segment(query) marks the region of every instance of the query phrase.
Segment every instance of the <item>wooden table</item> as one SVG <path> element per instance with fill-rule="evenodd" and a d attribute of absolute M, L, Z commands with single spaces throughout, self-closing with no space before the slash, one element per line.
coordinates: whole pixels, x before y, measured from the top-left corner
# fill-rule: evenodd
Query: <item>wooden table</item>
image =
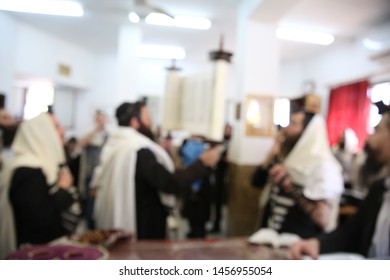
<path fill-rule="evenodd" d="M 247 237 L 243 238 L 206 239 L 179 241 L 142 241 L 134 242 L 130 240 L 121 241 L 114 245 L 109 251 L 110 254 L 109 259 L 116 260 L 126 260 L 130 259 L 141 260 L 206 260 L 217 259 L 221 260 L 250 259 L 286 259 L 286 251 L 283 249 L 273 249 L 265 246 L 251 245 L 247 243 Z"/>

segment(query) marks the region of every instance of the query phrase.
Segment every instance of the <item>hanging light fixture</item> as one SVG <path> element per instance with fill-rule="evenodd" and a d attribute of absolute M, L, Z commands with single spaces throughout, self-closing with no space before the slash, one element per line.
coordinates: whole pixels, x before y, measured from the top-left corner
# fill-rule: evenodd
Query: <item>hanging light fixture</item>
<path fill-rule="evenodd" d="M 333 43 L 335 39 L 333 35 L 327 33 L 308 31 L 308 30 L 293 28 L 282 27 L 278 27 L 276 33 L 277 38 L 285 40 L 295 41 L 300 42 L 316 44 L 323 45 L 329 45 Z"/>
<path fill-rule="evenodd" d="M 0 0 L 0 10 L 16 12 L 31 13 L 53 15 L 68 16 L 75 17 L 79 17 L 83 16 L 84 12 L 82 7 L 79 3 L 72 1 L 61 1 L 39 0 Z"/>

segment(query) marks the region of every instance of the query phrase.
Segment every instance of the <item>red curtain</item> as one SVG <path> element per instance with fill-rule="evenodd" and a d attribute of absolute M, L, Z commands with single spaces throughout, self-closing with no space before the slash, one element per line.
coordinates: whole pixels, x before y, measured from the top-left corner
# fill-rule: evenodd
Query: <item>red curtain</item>
<path fill-rule="evenodd" d="M 367 135 L 367 129 L 370 107 L 370 101 L 367 94 L 369 84 L 367 80 L 332 89 L 330 95 L 327 123 L 328 135 L 330 144 L 333 145 L 337 142 L 338 138 L 345 129 L 350 128 L 355 132 L 359 142 L 359 148 L 362 148 Z"/>

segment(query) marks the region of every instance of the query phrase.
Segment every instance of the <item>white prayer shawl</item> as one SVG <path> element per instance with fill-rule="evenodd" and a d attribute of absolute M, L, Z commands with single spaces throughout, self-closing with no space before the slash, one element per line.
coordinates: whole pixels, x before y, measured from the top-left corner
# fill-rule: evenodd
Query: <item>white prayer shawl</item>
<path fill-rule="evenodd" d="M 9 190 L 12 177 L 14 170 L 20 167 L 40 168 L 44 173 L 48 185 L 52 185 L 56 182 L 58 174 L 58 166 L 66 161 L 63 148 L 60 138 L 52 120 L 47 113 L 43 113 L 38 116 L 30 120 L 23 122 L 18 129 L 12 147 L 13 158 L 6 162 L 1 173 L 0 188 L 0 258 L 4 258 L 9 252 L 16 249 L 16 239 L 13 212 L 9 199 Z"/>
<path fill-rule="evenodd" d="M 136 222 L 135 180 L 137 157 L 137 153 L 140 149 L 145 148 L 149 149 L 156 157 L 158 162 L 164 166 L 169 172 L 174 173 L 174 165 L 171 159 L 164 149 L 132 128 L 128 127 L 119 127 L 118 130 L 110 135 L 102 151 L 99 165 L 95 170 L 92 182 L 92 186 L 97 186 L 97 194 L 95 203 L 94 214 L 97 228 L 102 229 L 121 229 L 132 233 L 136 236 L 137 231 Z M 160 194 L 160 198 L 163 205 L 173 208 L 176 201 L 174 195 Z"/>
<path fill-rule="evenodd" d="M 12 171 L 19 167 L 25 167 L 38 168 L 42 169 L 46 179 L 47 184 L 51 185 L 55 183 L 57 179 L 59 170 L 59 165 L 66 163 L 64 149 L 63 145 L 53 122 L 53 121 L 48 113 L 42 113 L 36 117 L 21 124 L 15 137 L 12 147 L 14 158 L 12 165 Z"/>
<path fill-rule="evenodd" d="M 8 197 L 9 187 L 9 166 L 5 163 L 1 172 L 0 177 L 0 259 L 4 259 L 8 254 L 16 249 L 16 235 L 15 230 L 14 219 L 11 205 Z"/>
<path fill-rule="evenodd" d="M 308 199 L 315 200 L 328 199 L 332 204 L 332 209 L 328 225 L 325 227 L 325 231 L 329 231 L 335 228 L 337 223 L 338 207 L 339 200 L 343 189 L 343 180 L 341 167 L 333 155 L 329 146 L 326 130 L 325 122 L 321 116 L 315 115 L 307 126 L 302 135 L 284 162 L 287 172 L 291 176 L 294 183 L 303 186 L 303 193 Z"/>

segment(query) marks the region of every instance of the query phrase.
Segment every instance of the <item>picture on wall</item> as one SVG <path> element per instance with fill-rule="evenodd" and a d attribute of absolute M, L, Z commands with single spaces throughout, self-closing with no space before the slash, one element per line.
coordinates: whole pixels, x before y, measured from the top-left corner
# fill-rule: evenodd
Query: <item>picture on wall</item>
<path fill-rule="evenodd" d="M 274 108 L 274 97 L 270 96 L 256 95 L 250 94 L 252 95 L 247 95 L 246 101 L 245 114 L 245 118 L 246 136 L 273 136 L 275 130 L 273 122 Z"/>

